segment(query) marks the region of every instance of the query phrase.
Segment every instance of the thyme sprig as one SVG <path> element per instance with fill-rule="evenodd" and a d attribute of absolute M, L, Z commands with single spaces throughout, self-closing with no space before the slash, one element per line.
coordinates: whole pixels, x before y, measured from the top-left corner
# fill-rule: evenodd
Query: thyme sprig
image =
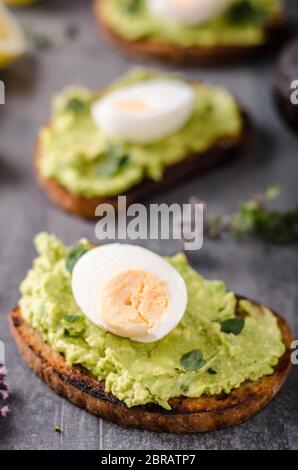
<path fill-rule="evenodd" d="M 235 212 L 229 215 L 217 216 L 206 222 L 205 227 L 205 233 L 213 238 L 217 238 L 226 233 L 231 234 L 236 238 L 240 239 L 248 235 L 274 243 L 283 244 L 290 243 L 298 241 L 298 205 L 294 208 L 283 212 L 270 208 L 270 202 L 276 198 L 280 193 L 280 189 L 276 186 L 270 186 L 263 194 L 257 195 L 245 202 L 241 203 L 239 209 Z"/>

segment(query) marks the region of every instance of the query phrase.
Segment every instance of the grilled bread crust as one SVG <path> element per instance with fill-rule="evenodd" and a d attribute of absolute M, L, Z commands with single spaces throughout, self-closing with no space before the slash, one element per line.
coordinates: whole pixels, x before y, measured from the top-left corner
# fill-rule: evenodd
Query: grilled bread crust
<path fill-rule="evenodd" d="M 99 381 L 81 366 L 77 365 L 71 367 L 67 365 L 62 355 L 55 352 L 44 342 L 39 334 L 26 323 L 18 306 L 9 314 L 9 321 L 11 333 L 25 362 L 30 366 L 37 375 L 57 393 L 76 405 L 100 417 L 111 421 L 125 427 L 133 427 L 152 431 L 178 433 L 185 433 L 209 431 L 222 428 L 240 423 L 248 419 L 265 407 L 275 396 L 279 392 L 289 373 L 291 365 L 290 359 L 292 336 L 290 328 L 284 320 L 276 314 L 286 351 L 275 367 L 273 375 L 265 376 L 256 381 L 246 381 L 238 388 L 233 390 L 228 394 L 223 394 L 212 396 L 204 395 L 198 398 L 179 397 L 170 399 L 171 410 L 167 411 L 155 404 L 151 404 L 129 408 L 110 393 L 105 392 L 105 385 L 103 381 Z M 263 306 L 255 303 L 261 315 L 263 314 Z"/>

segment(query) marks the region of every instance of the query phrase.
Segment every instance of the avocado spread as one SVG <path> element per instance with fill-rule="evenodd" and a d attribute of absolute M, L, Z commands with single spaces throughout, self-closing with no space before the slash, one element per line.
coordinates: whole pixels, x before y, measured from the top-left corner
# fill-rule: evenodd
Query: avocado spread
<path fill-rule="evenodd" d="M 101 96 L 84 88 L 69 88 L 54 99 L 52 115 L 49 126 L 43 129 L 40 136 L 40 147 L 41 151 L 40 170 L 43 177 L 53 179 L 74 194 L 89 198 L 96 196 L 114 196 L 126 191 L 146 178 L 157 180 L 161 179 L 165 168 L 174 164 L 193 153 L 204 152 L 220 139 L 236 138 L 242 131 L 242 116 L 236 101 L 228 92 L 220 88 L 203 84 L 194 84 L 195 103 L 192 115 L 184 127 L 174 134 L 162 140 L 149 145 L 144 145 L 129 143 L 107 137 L 94 121 L 90 110 L 91 106 Z M 136 69 L 111 86 L 106 91 L 148 79 L 163 76 L 155 72 L 151 72 L 141 69 Z"/>
<path fill-rule="evenodd" d="M 65 266 L 67 248 L 54 236 L 43 233 L 37 236 L 35 242 L 39 255 L 21 286 L 20 306 L 26 320 L 54 350 L 64 355 L 67 365 L 80 364 L 100 380 L 105 380 L 106 390 L 130 407 L 154 402 L 170 410 L 169 399 L 176 396 L 197 397 L 203 394 L 215 395 L 221 392 L 228 393 L 246 380 L 254 380 L 273 373 L 273 367 L 285 351 L 276 319 L 269 309 L 261 309 L 248 301 L 240 300 L 240 308 L 245 317 L 244 326 L 235 322 L 236 299 L 234 293 L 227 291 L 223 282 L 206 280 L 190 267 L 185 256 L 181 254 L 166 259 L 184 278 L 188 292 L 188 305 L 182 321 L 169 335 L 154 343 L 139 343 L 107 333 L 86 318 L 75 303 L 71 288 L 71 275 Z M 92 249 L 87 241 L 83 239 L 82 246 L 86 249 Z"/>
<path fill-rule="evenodd" d="M 149 11 L 144 0 L 107 0 L 103 2 L 102 13 L 104 21 L 118 33 L 125 38 L 132 41 L 143 39 L 149 39 L 184 47 L 193 46 L 211 47 L 225 45 L 229 46 L 238 45 L 242 46 L 263 44 L 265 38 L 265 26 L 281 14 L 282 10 L 281 0 L 233 0 L 231 5 L 226 12 L 215 19 L 210 20 L 196 26 L 189 26 L 179 25 L 168 22 Z M 132 4 L 136 5 L 133 9 Z"/>

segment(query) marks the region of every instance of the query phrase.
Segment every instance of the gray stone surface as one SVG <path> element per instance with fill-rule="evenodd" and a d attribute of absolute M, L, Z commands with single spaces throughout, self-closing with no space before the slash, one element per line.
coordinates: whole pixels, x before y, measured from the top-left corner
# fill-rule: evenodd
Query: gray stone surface
<path fill-rule="evenodd" d="M 6 318 L 8 311 L 18 302 L 18 286 L 30 266 L 34 253 L 32 238 L 40 229 L 56 233 L 67 242 L 72 242 L 85 235 L 95 241 L 94 224 L 68 216 L 49 204 L 35 183 L 32 167 L 32 152 L 37 131 L 48 115 L 50 99 L 53 93 L 72 82 L 96 88 L 101 87 L 134 64 L 108 47 L 97 32 L 87 0 L 52 0 L 17 13 L 25 27 L 48 34 L 53 43 L 49 50 L 42 51 L 32 49 L 30 54 L 0 76 L 6 83 L 7 103 L 0 111 L 0 337 L 5 343 L 11 395 L 12 416 L 0 422 L 0 449 L 262 449 L 298 449 L 298 370 L 296 365 L 280 395 L 265 410 L 245 424 L 231 429 L 206 434 L 185 436 L 166 435 L 123 429 L 95 417 L 73 406 L 50 391 L 22 362 L 16 348 L 9 335 Z M 240 201 L 274 183 L 281 185 L 282 195 L 278 203 L 282 209 L 297 204 L 297 179 L 298 169 L 297 140 L 281 123 L 273 108 L 271 97 L 271 78 L 272 60 L 266 59 L 258 64 L 218 70 L 187 69 L 186 76 L 207 79 L 213 83 L 225 86 L 238 95 L 253 117 L 256 129 L 254 140 L 246 158 L 224 167 L 219 168 L 203 178 L 197 178 L 172 191 L 157 197 L 155 201 L 182 202 L 195 195 L 207 201 L 210 214 L 232 211 Z M 297 246 L 278 247 L 255 241 L 239 242 L 229 239 L 221 242 L 205 241 L 203 250 L 191 256 L 192 264 L 209 278 L 223 278 L 231 289 L 265 303 L 283 314 L 298 336 Z M 149 242 L 145 245 L 163 254 L 174 253 L 179 247 L 174 243 Z M 72 41 L 64 35 L 68 25 L 77 25 L 80 35 Z M 63 429 L 62 435 L 51 431 L 56 424 Z"/>

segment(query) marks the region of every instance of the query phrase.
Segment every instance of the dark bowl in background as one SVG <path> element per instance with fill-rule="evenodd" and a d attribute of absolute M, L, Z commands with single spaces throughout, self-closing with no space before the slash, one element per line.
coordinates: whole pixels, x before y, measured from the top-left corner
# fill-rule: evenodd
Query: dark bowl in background
<path fill-rule="evenodd" d="M 293 96 L 295 92 L 295 89 L 291 87 L 294 81 L 297 81 L 296 89 L 298 89 L 298 37 L 297 37 L 289 43 L 283 51 L 274 72 L 273 83 L 273 95 L 275 104 L 282 118 L 287 125 L 298 134 L 298 104 L 293 103 Z M 296 95 L 297 97 L 297 90 Z"/>

